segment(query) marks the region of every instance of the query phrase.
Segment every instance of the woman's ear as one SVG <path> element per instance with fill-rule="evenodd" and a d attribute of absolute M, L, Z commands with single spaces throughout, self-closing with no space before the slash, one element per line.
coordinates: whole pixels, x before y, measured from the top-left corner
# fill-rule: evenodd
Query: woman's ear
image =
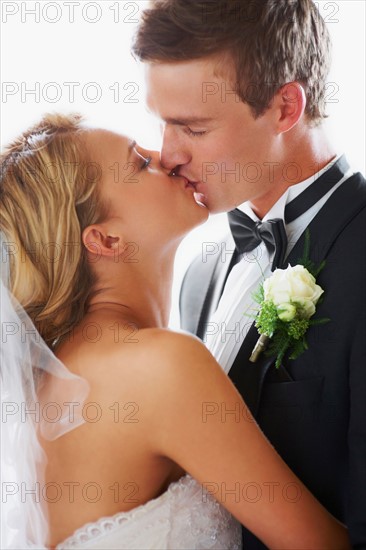
<path fill-rule="evenodd" d="M 277 121 L 278 133 L 284 133 L 292 129 L 299 121 L 303 116 L 306 106 L 306 95 L 303 86 L 297 82 L 292 82 L 286 84 L 280 88 L 276 95 L 274 100 L 277 104 L 278 111 L 278 117 Z"/>
<path fill-rule="evenodd" d="M 85 247 L 90 255 L 95 256 L 115 257 L 122 244 L 119 236 L 107 234 L 109 233 L 103 225 L 91 225 L 84 229 L 82 233 L 82 240 Z"/>

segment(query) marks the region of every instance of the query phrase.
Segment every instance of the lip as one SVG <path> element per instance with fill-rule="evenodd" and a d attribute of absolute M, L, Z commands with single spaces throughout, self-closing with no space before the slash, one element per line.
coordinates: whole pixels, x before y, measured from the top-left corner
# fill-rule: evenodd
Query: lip
<path fill-rule="evenodd" d="M 186 176 L 182 174 L 176 172 L 175 173 L 173 169 L 169 175 L 172 177 L 184 179 L 185 183 L 185 187 L 188 188 L 193 188 L 196 192 L 196 184 L 198 183 L 191 180 Z"/>
<path fill-rule="evenodd" d="M 176 174 L 175 173 L 172 177 L 176 180 L 177 179 L 182 180 L 184 183 L 184 187 L 187 188 L 191 188 L 194 190 L 195 190 L 195 186 L 194 185 L 189 179 L 184 176 Z"/>
<path fill-rule="evenodd" d="M 185 188 L 192 188 L 193 186 L 189 180 L 184 176 L 176 176 L 180 178 L 184 181 L 185 185 Z"/>
<path fill-rule="evenodd" d="M 185 176 L 181 175 L 179 176 L 182 177 L 186 180 L 186 187 L 192 188 L 196 191 L 197 191 L 196 184 L 197 186 L 197 182 L 191 180 Z"/>
<path fill-rule="evenodd" d="M 191 188 L 195 190 L 196 189 L 195 184 L 191 182 L 188 180 L 186 179 L 188 178 L 184 178 L 186 181 L 186 188 Z"/>
<path fill-rule="evenodd" d="M 173 174 L 172 177 L 180 179 L 185 183 L 185 189 L 189 189 L 192 193 L 196 202 L 200 207 L 207 208 L 206 204 L 205 203 L 205 195 L 202 194 L 197 191 L 197 186 L 196 188 L 197 183 L 195 182 L 190 181 L 187 177 L 181 175 Z"/>

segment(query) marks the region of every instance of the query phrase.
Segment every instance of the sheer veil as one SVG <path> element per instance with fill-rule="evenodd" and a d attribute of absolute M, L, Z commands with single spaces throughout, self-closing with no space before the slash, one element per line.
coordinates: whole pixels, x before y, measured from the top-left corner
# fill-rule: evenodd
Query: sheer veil
<path fill-rule="evenodd" d="M 0 529 L 1 533 L 0 548 L 4 550 L 46 549 L 48 533 L 47 508 L 47 486 L 44 482 L 44 477 L 47 459 L 39 441 L 39 437 L 49 440 L 54 440 L 85 423 L 82 412 L 83 404 L 89 392 L 88 383 L 83 379 L 71 373 L 56 357 L 42 339 L 28 315 L 8 290 L 10 244 L 0 231 L 0 270 L 1 329 L 0 374 L 1 408 L 0 412 L 1 492 Z"/>

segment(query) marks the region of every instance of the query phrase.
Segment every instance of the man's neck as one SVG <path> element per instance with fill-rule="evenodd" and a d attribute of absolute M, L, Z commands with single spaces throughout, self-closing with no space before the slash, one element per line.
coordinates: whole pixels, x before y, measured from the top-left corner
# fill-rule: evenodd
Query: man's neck
<path fill-rule="evenodd" d="M 290 187 L 302 182 L 315 175 L 330 163 L 337 155 L 335 148 L 330 145 L 322 129 L 312 129 L 306 136 L 299 140 L 297 147 L 291 149 L 291 154 L 280 163 L 274 175 L 274 181 L 271 189 L 266 194 L 248 202 L 252 209 L 259 219 L 262 219 L 285 192 Z M 290 181 L 282 175 L 286 172 L 285 167 L 291 164 L 294 164 L 298 169 L 298 178 Z"/>

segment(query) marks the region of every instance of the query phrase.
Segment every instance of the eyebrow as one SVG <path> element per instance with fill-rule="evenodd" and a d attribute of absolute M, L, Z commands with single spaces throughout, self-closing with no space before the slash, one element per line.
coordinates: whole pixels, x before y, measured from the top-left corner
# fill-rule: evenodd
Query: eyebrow
<path fill-rule="evenodd" d="M 194 124 L 204 124 L 212 121 L 212 118 L 204 117 L 193 117 L 177 119 L 168 117 L 168 118 L 164 119 L 166 123 L 173 125 L 184 126 L 188 126 Z"/>

